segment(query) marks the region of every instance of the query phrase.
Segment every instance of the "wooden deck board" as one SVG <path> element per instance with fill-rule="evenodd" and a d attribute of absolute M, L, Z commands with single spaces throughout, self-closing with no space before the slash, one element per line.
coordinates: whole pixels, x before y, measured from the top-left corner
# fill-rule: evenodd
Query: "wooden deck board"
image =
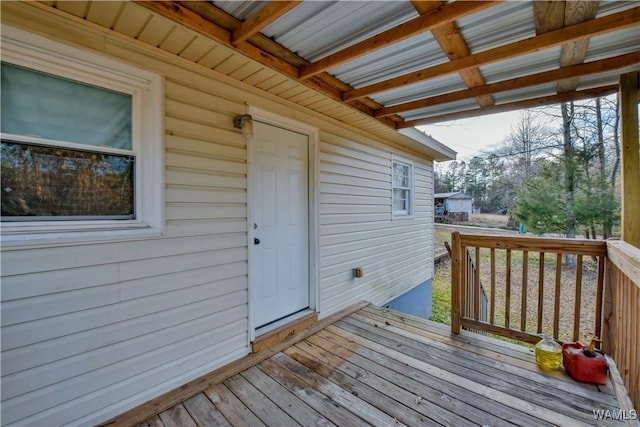
<path fill-rule="evenodd" d="M 246 425 L 383 426 L 464 426 L 481 425 L 502 426 L 525 425 L 548 426 L 578 426 L 582 425 L 619 426 L 624 423 L 610 420 L 594 420 L 593 411 L 602 409 L 617 410 L 621 406 L 610 383 L 598 390 L 595 386 L 573 382 L 563 371 L 547 372 L 536 367 L 531 349 L 470 333 L 452 334 L 448 327 L 380 307 L 368 306 L 345 313 L 345 317 L 315 329 L 313 334 L 291 343 L 288 347 L 269 348 L 267 357 L 256 357 L 256 364 L 223 379 L 222 383 L 210 385 L 185 401 L 150 418 L 140 425 L 150 427 L 227 425 L 236 426 Z"/>

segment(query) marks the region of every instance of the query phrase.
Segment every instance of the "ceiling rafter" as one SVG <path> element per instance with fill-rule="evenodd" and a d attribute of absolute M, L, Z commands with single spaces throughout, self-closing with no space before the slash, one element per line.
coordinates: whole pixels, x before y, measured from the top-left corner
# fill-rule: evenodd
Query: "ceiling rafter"
<path fill-rule="evenodd" d="M 538 107 L 578 100 L 600 97 L 616 93 L 619 89 L 619 85 L 615 84 L 606 86 L 578 91 L 562 93 L 548 96 L 501 104 L 485 107 L 477 108 L 418 119 L 403 122 L 396 127 L 399 129 L 430 124 L 440 122 L 492 114 L 522 109 Z"/>
<path fill-rule="evenodd" d="M 455 22 L 453 21 L 431 29 L 431 33 L 450 60 L 456 59 L 467 56 L 471 53 L 466 41 L 461 34 Z M 486 82 L 477 66 L 466 70 L 461 70 L 459 74 L 464 83 L 470 88 L 484 85 Z M 444 2 L 438 1 L 411 0 L 412 4 L 419 14 L 423 15 L 440 6 Z M 495 103 L 492 95 L 481 95 L 475 98 L 480 106 L 489 106 Z"/>
<path fill-rule="evenodd" d="M 598 8 L 599 1 L 573 1 L 566 2 L 564 22 L 564 25 L 572 25 L 577 23 L 595 19 Z M 563 67 L 576 64 L 583 63 L 587 55 L 588 50 L 589 40 L 579 40 L 562 45 L 560 61 L 560 66 Z M 567 92 L 576 90 L 579 83 L 579 77 L 559 81 L 557 87 L 558 92 Z"/>
<path fill-rule="evenodd" d="M 497 1 L 479 1 L 464 2 L 458 1 L 446 4 L 426 14 L 410 20 L 367 39 L 336 52 L 310 64 L 301 67 L 299 77 L 304 80 L 335 67 L 339 65 L 403 40 L 428 31 L 437 26 L 476 12 L 497 3 Z"/>
<path fill-rule="evenodd" d="M 244 22 L 232 31 L 231 42 L 235 45 L 246 40 L 250 37 L 260 32 L 261 30 L 274 22 L 301 3 L 300 1 L 271 1 L 259 11 L 250 17 Z"/>
<path fill-rule="evenodd" d="M 164 1 L 151 1 L 135 0 L 136 3 L 166 18 L 179 23 L 228 47 L 233 48 L 264 65 L 297 80 L 298 78 L 298 67 L 283 59 L 257 46 L 254 42 L 256 38 L 264 45 L 268 45 L 276 50 L 270 43 L 267 37 L 259 33 L 253 35 L 246 40 L 232 45 L 232 32 L 243 23 L 210 3 L 203 1 L 176 2 L 168 0 Z M 324 73 L 300 82 L 336 101 L 342 101 L 342 93 L 351 88 L 328 74 Z M 369 99 L 362 99 L 360 103 L 347 104 L 352 108 L 371 116 L 374 110 L 381 107 L 381 105 Z M 403 119 L 398 117 L 386 117 L 381 121 L 394 129 Z M 217 20 L 224 24 L 218 25 Z M 300 57 L 300 61 L 307 62 Z"/>
<path fill-rule="evenodd" d="M 566 67 L 538 73 L 494 83 L 457 91 L 379 109 L 374 111 L 374 118 L 429 107 L 476 97 L 484 95 L 514 90 L 536 85 L 597 73 L 611 71 L 623 68 L 633 63 L 640 63 L 640 51 L 592 62 L 578 64 Z"/>
<path fill-rule="evenodd" d="M 623 11 L 581 23 L 562 28 L 529 38 L 474 54 L 397 77 L 346 92 L 343 97 L 344 101 L 349 101 L 402 86 L 424 81 L 432 78 L 491 63 L 540 50 L 564 44 L 568 42 L 582 39 L 622 29 L 636 25 L 640 19 L 640 6 Z"/>

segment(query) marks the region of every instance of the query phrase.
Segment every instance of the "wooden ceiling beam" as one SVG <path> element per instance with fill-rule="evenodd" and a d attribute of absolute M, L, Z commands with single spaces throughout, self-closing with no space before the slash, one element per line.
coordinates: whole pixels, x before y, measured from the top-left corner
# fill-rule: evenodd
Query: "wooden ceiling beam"
<path fill-rule="evenodd" d="M 402 86 L 424 81 L 435 77 L 503 60 L 528 53 L 560 45 L 568 42 L 606 33 L 636 25 L 640 22 L 640 6 L 585 22 L 555 30 L 523 40 L 501 46 L 444 63 L 360 88 L 345 92 L 342 100 L 349 101 Z"/>
<path fill-rule="evenodd" d="M 301 68 L 299 77 L 304 80 L 342 64 L 390 45 L 430 30 L 435 27 L 447 22 L 454 21 L 459 18 L 473 13 L 497 3 L 496 1 L 478 1 L 467 2 L 459 1 L 446 4 L 426 14 L 413 19 L 339 51 Z"/>
<path fill-rule="evenodd" d="M 470 50 L 466 42 L 460 33 L 458 28 L 455 22 L 450 22 L 434 28 L 431 31 L 433 36 L 449 59 L 452 60 L 470 55 Z M 476 66 L 459 72 L 460 77 L 469 88 L 485 85 L 485 81 L 480 71 Z M 421 16 L 440 6 L 443 2 L 435 1 L 414 0 L 410 1 Z M 475 98 L 480 106 L 486 106 L 493 105 L 494 101 L 492 95 L 482 95 Z"/>
<path fill-rule="evenodd" d="M 640 51 L 588 63 L 583 63 L 539 73 L 499 82 L 422 99 L 375 110 L 374 117 L 383 117 L 389 115 L 467 99 L 484 95 L 493 94 L 561 80 L 571 78 L 621 69 L 630 65 L 640 63 Z"/>
<path fill-rule="evenodd" d="M 598 9 L 599 1 L 571 1 L 566 4 L 565 10 L 564 25 L 572 25 L 578 23 L 595 19 Z M 587 38 L 562 45 L 560 61 L 560 66 L 563 67 L 583 63 L 587 55 L 589 42 Z M 559 81 L 557 87 L 558 92 L 566 92 L 575 91 L 579 83 L 578 77 Z"/>
<path fill-rule="evenodd" d="M 246 40 L 277 20 L 302 2 L 299 1 L 271 1 L 259 11 L 250 17 L 244 22 L 232 31 L 231 42 L 235 45 Z"/>
<path fill-rule="evenodd" d="M 612 94 L 618 92 L 618 84 L 606 86 L 578 91 L 564 93 L 543 97 L 485 107 L 478 108 L 417 119 L 403 122 L 397 125 L 398 129 L 418 126 L 453 120 L 480 116 L 522 109 L 539 107 L 549 105 L 578 100 L 595 98 Z"/>

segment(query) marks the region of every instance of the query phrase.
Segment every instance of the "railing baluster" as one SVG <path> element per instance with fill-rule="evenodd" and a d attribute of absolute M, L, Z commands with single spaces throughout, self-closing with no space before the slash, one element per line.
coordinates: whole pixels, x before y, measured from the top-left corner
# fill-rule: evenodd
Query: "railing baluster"
<path fill-rule="evenodd" d="M 574 307 L 574 316 L 573 337 L 573 341 L 577 341 L 579 337 L 580 324 L 581 298 L 582 277 L 583 257 L 582 255 L 577 255 L 576 270 L 575 296 Z"/>
<path fill-rule="evenodd" d="M 602 321 L 603 299 L 604 277 L 604 257 L 599 255 L 598 260 L 597 277 L 596 300 L 596 306 L 595 319 L 594 332 L 597 337 L 602 340 Z"/>
<path fill-rule="evenodd" d="M 539 256 L 539 269 L 538 286 L 538 290 L 537 323 L 537 332 L 539 335 L 542 331 L 542 319 L 543 315 L 544 295 L 544 263 L 545 253 L 540 251 Z"/>
<path fill-rule="evenodd" d="M 461 309 L 460 313 L 462 318 L 466 318 L 468 315 L 468 306 L 467 302 L 468 298 L 468 285 L 469 281 L 468 264 L 468 252 L 466 246 L 461 246 L 461 263 L 462 271 L 461 275 L 462 279 L 460 293 L 461 291 Z"/>
<path fill-rule="evenodd" d="M 479 321 L 480 313 L 480 248 L 475 246 L 475 259 L 474 274 L 475 272 L 474 279 L 474 319 Z"/>
<path fill-rule="evenodd" d="M 559 322 L 560 300 L 561 283 L 562 261 L 562 254 L 557 252 L 556 257 L 556 263 L 555 286 L 555 292 L 554 311 L 553 334 L 554 338 L 558 339 L 559 331 Z"/>
<path fill-rule="evenodd" d="M 490 324 L 494 324 L 495 306 L 495 298 L 496 282 L 495 253 L 495 249 L 491 248 L 490 252 L 491 264 L 491 296 L 490 319 Z"/>
<path fill-rule="evenodd" d="M 522 280 L 522 284 L 521 313 L 521 330 L 526 331 L 527 298 L 528 274 L 528 251 L 523 251 L 523 266 Z"/>
<path fill-rule="evenodd" d="M 456 334 L 460 333 L 461 311 L 460 313 L 461 297 L 460 293 L 461 285 L 461 256 L 462 254 L 460 233 L 455 231 L 452 235 L 452 246 L 451 269 L 451 297 L 452 301 L 451 314 L 451 322 L 452 332 Z"/>
<path fill-rule="evenodd" d="M 506 297 L 505 306 L 505 327 L 510 329 L 510 315 L 511 281 L 511 250 L 507 248 L 506 255 L 506 280 L 505 299 Z"/>

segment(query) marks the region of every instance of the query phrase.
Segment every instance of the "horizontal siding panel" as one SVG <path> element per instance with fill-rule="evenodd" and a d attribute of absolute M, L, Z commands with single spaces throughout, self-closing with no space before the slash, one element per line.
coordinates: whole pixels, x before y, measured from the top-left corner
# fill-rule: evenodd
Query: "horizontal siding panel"
<path fill-rule="evenodd" d="M 246 191 L 237 190 L 213 189 L 209 189 L 201 187 L 171 186 L 166 189 L 166 199 L 167 203 L 227 203 L 246 204 L 247 200 Z"/>
<path fill-rule="evenodd" d="M 385 196 L 379 197 L 372 197 L 361 195 L 350 195 L 338 194 L 320 193 L 320 205 L 327 204 L 352 205 L 374 205 L 391 206 L 391 202 L 390 198 Z"/>
<path fill-rule="evenodd" d="M 376 214 L 378 213 L 390 215 L 391 213 L 391 206 L 385 205 L 369 205 L 347 204 L 324 204 L 320 206 L 320 215 L 345 214 L 345 215 L 358 214 Z"/>
<path fill-rule="evenodd" d="M 245 205 L 234 205 L 194 203 L 168 203 L 166 211 L 167 220 L 189 219 L 224 218 L 246 218 L 246 214 L 247 210 Z"/>
<path fill-rule="evenodd" d="M 165 173 L 166 183 L 170 185 L 200 186 L 207 187 L 212 187 L 229 188 L 246 190 L 246 186 L 247 180 L 245 174 L 226 174 L 214 171 L 206 171 L 189 169 L 172 167 L 168 167 Z"/>
<path fill-rule="evenodd" d="M 356 223 L 381 221 L 390 219 L 391 213 L 386 214 L 346 214 L 324 215 L 320 216 L 320 226 L 338 224 L 352 224 Z"/>
<path fill-rule="evenodd" d="M 212 306 L 224 307 L 219 300 L 208 299 L 167 309 L 157 313 L 153 313 L 125 321 L 113 323 L 102 327 L 100 334 L 96 334 L 94 329 L 85 330 L 10 350 L 3 350 L 3 374 L 11 374 L 83 353 L 102 348 L 108 348 L 112 345 L 170 327 L 171 325 L 188 321 L 205 315 L 212 312 Z M 185 284 L 182 289 L 200 285 L 205 285 L 215 287 L 215 293 L 210 298 L 217 298 L 235 292 L 239 289 L 247 289 L 246 272 L 246 267 L 238 263 L 238 267 L 232 268 L 233 264 L 210 269 L 206 272 L 219 279 L 215 282 L 207 282 L 201 283 L 202 277 L 195 278 L 185 277 Z M 167 292 L 166 279 L 158 292 L 166 292 Z M 137 285 L 144 286 L 143 281 L 133 282 L 127 286 L 132 287 Z M 157 293 L 152 291 L 145 291 L 150 295 Z M 172 281 L 180 278 L 173 276 Z M 104 338 L 109 337 L 108 343 Z"/>
<path fill-rule="evenodd" d="M 381 181 L 377 181 L 349 176 L 320 172 L 321 189 L 324 183 L 334 184 L 338 184 L 362 187 L 367 188 L 374 188 L 384 190 L 390 190 L 391 186 L 390 180 Z"/>
<path fill-rule="evenodd" d="M 234 131 L 230 120 L 229 127 L 225 128 L 218 126 L 202 124 L 179 118 L 168 116 L 165 118 L 167 132 L 180 135 L 208 141 L 218 141 L 239 146 L 245 145 L 245 140 L 239 130 Z"/>
<path fill-rule="evenodd" d="M 80 332 L 156 313 L 197 302 L 217 295 L 215 287 L 205 282 L 205 284 L 158 294 L 147 297 L 124 301 L 119 303 L 96 308 L 92 310 L 86 310 L 4 327 L 3 334 L 3 351 L 47 340 L 66 335 Z"/>
<path fill-rule="evenodd" d="M 391 171 L 391 165 L 389 161 L 383 162 L 380 164 L 376 164 L 362 159 L 362 153 L 359 153 L 343 150 L 352 155 L 348 156 L 343 153 L 339 154 L 335 154 L 324 152 L 320 153 L 320 162 L 347 166 L 351 168 L 355 168 L 373 171 L 385 175 L 389 178 Z M 367 157 L 372 158 L 372 155 Z"/>
<path fill-rule="evenodd" d="M 171 220 L 167 221 L 166 232 L 167 236 L 205 236 L 203 235 L 213 236 L 217 234 L 236 233 L 246 233 L 247 229 L 247 222 L 243 219 L 218 219 L 214 220 L 208 219 L 203 220 Z"/>
<path fill-rule="evenodd" d="M 117 264 L 107 264 L 95 266 L 77 267 L 73 269 L 27 273 L 19 275 L 2 277 L 2 299 L 3 303 L 14 299 L 27 298 L 41 295 L 87 288 L 113 283 L 119 281 L 119 270 Z M 2 324 L 5 325 L 5 313 L 2 311 Z"/>
<path fill-rule="evenodd" d="M 359 282 L 377 283 L 383 275 L 388 274 L 396 276 L 407 270 L 432 271 L 427 262 L 428 251 L 424 246 L 416 245 L 413 249 L 405 251 L 396 251 L 389 253 L 385 256 L 381 254 L 374 256 L 336 265 L 323 269 L 322 289 L 321 296 L 326 297 L 341 292 L 341 286 L 353 280 L 353 276 L 348 276 L 352 269 L 351 265 L 356 264 L 364 268 L 366 280 Z"/>
<path fill-rule="evenodd" d="M 3 326 L 11 325 L 79 311 L 118 303 L 127 300 L 162 292 L 161 288 L 155 287 L 153 292 L 142 294 L 142 288 L 140 284 L 136 287 L 134 296 L 129 295 L 126 284 L 116 283 L 64 292 L 60 292 L 53 294 L 44 294 L 28 298 L 2 302 L 3 319 Z"/>
<path fill-rule="evenodd" d="M 171 167 L 188 168 L 214 172 L 223 172 L 237 174 L 246 174 L 246 161 L 241 161 L 221 160 L 213 157 L 204 155 L 198 156 L 181 152 L 168 151 L 165 158 L 166 160 L 166 165 Z"/>
<path fill-rule="evenodd" d="M 402 232 L 395 228 L 393 233 L 387 232 L 382 233 L 378 232 L 370 234 L 368 238 L 365 238 L 361 235 L 355 238 L 354 234 L 344 237 L 341 243 L 321 246 L 320 251 L 321 258 L 328 257 L 334 255 L 338 255 L 342 253 L 349 253 L 356 250 L 372 247 L 378 247 L 389 243 L 404 242 L 424 241 L 429 234 L 424 230 L 421 230 L 415 227 L 411 227 L 406 231 Z"/>
<path fill-rule="evenodd" d="M 190 352 L 195 352 L 207 348 L 209 343 L 231 338 L 246 329 L 246 321 L 242 320 L 223 328 L 217 329 L 201 335 L 177 341 L 171 345 L 164 347 L 158 351 L 137 356 L 92 372 L 88 375 L 83 375 L 40 389 L 35 392 L 4 402 L 3 416 L 8 413 L 13 415 L 23 413 L 29 413 L 31 407 L 46 408 L 55 408 L 74 399 L 81 398 L 92 392 L 99 392 L 108 386 L 127 379 L 134 375 L 141 375 L 140 366 L 145 366 L 149 369 L 163 365 L 168 362 L 188 356 Z M 47 417 L 47 421 L 55 425 L 57 424 L 55 415 L 51 414 Z M 71 414 L 62 411 L 59 422 L 68 418 Z M 17 421 L 12 417 L 8 417 L 2 421 L 9 423 Z"/>
<path fill-rule="evenodd" d="M 349 166 L 326 163 L 320 163 L 320 170 L 321 174 L 333 174 L 345 176 L 351 178 L 361 178 L 373 181 L 378 181 L 385 184 L 389 187 L 391 186 L 390 176 L 389 173 L 381 173 L 365 169 L 361 169 Z"/>
<path fill-rule="evenodd" d="M 361 241 L 366 241 L 370 239 L 412 234 L 413 233 L 427 232 L 423 223 L 409 220 L 407 221 L 393 221 L 393 226 L 385 227 L 370 227 L 370 229 L 348 231 L 341 233 L 321 236 L 320 241 L 321 251 L 325 250 L 330 251 L 344 244 L 349 244 Z"/>
<path fill-rule="evenodd" d="M 177 339 L 185 339 L 204 334 L 216 328 L 222 328 L 230 323 L 247 318 L 246 303 L 246 291 L 241 291 L 219 297 L 218 301 L 208 300 L 209 304 L 219 304 L 227 309 L 216 312 L 199 310 L 202 316 L 194 317 L 188 310 L 184 309 L 182 322 L 175 322 L 169 327 L 148 332 L 143 335 L 108 346 L 82 353 L 51 363 L 17 373 L 3 376 L 2 381 L 4 390 L 3 399 L 11 399 L 22 394 L 41 389 L 62 381 L 67 378 L 80 376 L 103 367 L 115 364 L 174 344 Z M 196 305 L 188 306 L 197 311 Z M 118 382 L 118 377 L 113 379 Z"/>
<path fill-rule="evenodd" d="M 347 184 L 341 184 L 321 183 L 320 190 L 321 197 L 326 194 L 336 194 L 350 196 L 369 196 L 385 198 L 391 203 L 391 189 L 389 185 L 387 188 L 370 188 L 358 187 Z"/>
<path fill-rule="evenodd" d="M 205 141 L 171 135 L 167 135 L 166 140 L 166 148 L 171 150 L 201 154 L 206 154 L 220 158 L 228 158 L 243 161 L 246 159 L 247 152 L 244 145 L 240 146 L 226 145 L 210 141 Z"/>
<path fill-rule="evenodd" d="M 191 105 L 191 104 L 181 101 L 168 99 L 166 102 L 166 112 L 167 116 L 208 126 L 214 126 L 223 128 L 228 126 L 230 122 L 232 124 L 233 114 L 216 112 L 209 109 Z"/>
<path fill-rule="evenodd" d="M 234 234 L 214 239 L 208 236 L 180 237 L 129 242 L 107 243 L 90 245 L 58 247 L 55 251 L 48 248 L 38 248 L 28 250 L 29 255 L 40 261 L 34 265 L 24 261 L 25 251 L 9 251 L 3 252 L 3 277 L 20 274 L 51 271 L 55 270 L 82 267 L 120 262 L 129 262 L 141 259 L 159 258 L 212 250 L 225 249 L 225 244 L 235 247 L 241 244 L 244 234 Z M 110 255 L 105 258 L 105 253 Z"/>
<path fill-rule="evenodd" d="M 322 269 L 323 271 L 335 265 L 343 265 L 361 260 L 365 260 L 378 255 L 385 255 L 389 257 L 393 257 L 393 252 L 396 251 L 407 254 L 418 248 L 423 246 L 422 242 L 418 238 L 408 241 L 404 240 L 390 241 L 376 246 L 355 248 L 351 251 L 347 253 L 334 254 L 322 257 Z"/>

